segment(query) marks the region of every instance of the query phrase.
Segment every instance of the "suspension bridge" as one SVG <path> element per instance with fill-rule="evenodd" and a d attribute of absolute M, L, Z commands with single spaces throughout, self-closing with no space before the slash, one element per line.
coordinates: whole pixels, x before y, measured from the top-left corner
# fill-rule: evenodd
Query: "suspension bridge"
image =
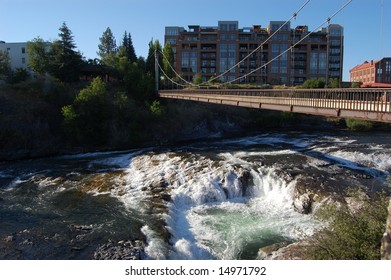
<path fill-rule="evenodd" d="M 155 52 L 155 68 L 156 90 L 161 98 L 166 98 L 235 106 L 257 109 L 265 109 L 334 117 L 343 118 L 348 118 L 391 123 L 391 89 L 382 88 L 374 89 L 363 88 L 361 89 L 292 89 L 213 89 L 209 87 L 211 82 L 220 78 L 229 73 L 249 57 L 261 49 L 266 42 L 271 39 L 287 24 L 299 14 L 310 1 L 308 0 L 300 7 L 300 9 L 266 40 L 235 65 L 223 73 L 221 73 L 207 82 L 196 85 L 181 77 L 172 66 L 169 61 L 170 72 L 174 73 L 175 77 L 168 75 L 160 63 L 158 56 L 162 55 L 164 60 L 168 61 L 163 52 Z M 294 48 L 309 37 L 314 32 L 326 24 L 330 24 L 331 19 L 333 18 L 353 1 L 350 0 L 324 21 L 313 31 L 304 36 L 289 48 L 262 65 L 258 68 L 238 78 L 223 83 L 223 85 L 239 82 L 251 74 L 267 66 Z M 159 90 L 159 82 L 162 76 L 166 81 L 171 82 L 171 86 L 178 89 Z"/>
<path fill-rule="evenodd" d="M 160 97 L 165 98 L 177 99 L 243 107 L 249 108 L 275 110 L 342 118 L 348 118 L 391 123 L 391 89 L 332 89 L 306 90 L 302 89 L 298 90 L 294 89 L 274 90 L 221 90 L 209 89 L 205 90 L 200 89 L 196 90 L 163 90 L 159 91 Z"/>

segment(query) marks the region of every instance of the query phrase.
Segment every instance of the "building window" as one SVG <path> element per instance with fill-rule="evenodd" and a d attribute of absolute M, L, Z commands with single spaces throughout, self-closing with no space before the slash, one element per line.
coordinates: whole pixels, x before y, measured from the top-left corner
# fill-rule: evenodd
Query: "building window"
<path fill-rule="evenodd" d="M 166 27 L 166 35 L 172 35 L 174 36 L 179 34 L 179 28 L 175 27 L 171 28 L 170 27 Z"/>
<path fill-rule="evenodd" d="M 22 54 L 25 54 L 26 52 L 26 50 L 23 46 L 22 48 Z"/>
<path fill-rule="evenodd" d="M 22 64 L 25 64 L 26 62 L 26 60 L 23 56 L 22 60 Z"/>
<path fill-rule="evenodd" d="M 176 38 L 167 38 L 167 42 L 171 44 L 176 44 L 177 41 Z"/>
<path fill-rule="evenodd" d="M 386 61 L 386 70 L 385 68 L 386 74 L 391 74 L 391 61 Z"/>
<path fill-rule="evenodd" d="M 182 52 L 182 67 L 188 67 L 189 65 L 189 52 Z"/>
<path fill-rule="evenodd" d="M 311 74 L 316 74 L 318 71 L 318 64 L 319 54 L 317 53 L 311 53 L 310 60 L 310 70 Z"/>

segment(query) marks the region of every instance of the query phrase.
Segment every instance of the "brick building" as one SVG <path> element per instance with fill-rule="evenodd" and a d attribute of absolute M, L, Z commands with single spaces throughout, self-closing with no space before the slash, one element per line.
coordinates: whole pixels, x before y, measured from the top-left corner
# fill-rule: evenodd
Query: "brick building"
<path fill-rule="evenodd" d="M 258 24 L 248 28 L 239 28 L 239 21 L 219 21 L 217 27 L 202 27 L 198 25 L 190 25 L 187 30 L 182 27 L 169 26 L 165 28 L 165 43 L 171 44 L 175 54 L 175 69 L 186 80 L 191 81 L 196 74 L 202 75 L 202 81 L 208 81 L 210 78 L 231 70 L 219 79 L 223 82 L 234 81 L 244 83 L 301 85 L 306 79 L 321 78 L 328 80 L 332 78 L 342 79 L 344 35 L 342 26 L 334 24 L 313 33 L 302 42 L 270 63 L 269 62 L 298 42 L 309 33 L 307 26 L 298 26 L 292 29 L 289 23 L 283 26 L 285 22 L 277 21 L 271 21 L 267 29 Z M 282 26 L 284 27 L 272 37 L 270 36 Z M 247 57 L 255 48 L 259 48 L 256 52 Z M 252 73 L 244 78 L 239 78 L 248 73 Z M 240 62 L 237 67 L 231 68 Z M 269 63 L 266 67 L 262 66 Z"/>
<path fill-rule="evenodd" d="M 366 61 L 362 64 L 357 66 L 350 70 L 350 82 L 357 82 L 362 83 L 362 86 L 367 87 L 391 87 L 391 57 L 387 58 L 384 58 L 380 60 L 376 61 L 372 61 L 370 62 Z"/>

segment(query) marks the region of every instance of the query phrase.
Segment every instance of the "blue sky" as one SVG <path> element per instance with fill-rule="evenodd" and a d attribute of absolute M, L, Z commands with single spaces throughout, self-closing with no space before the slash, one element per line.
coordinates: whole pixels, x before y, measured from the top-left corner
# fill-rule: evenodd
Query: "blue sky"
<path fill-rule="evenodd" d="M 138 56 L 146 56 L 148 51 L 148 43 L 152 38 L 164 41 L 164 26 L 182 26 L 186 29 L 188 25 L 217 26 L 218 20 L 238 20 L 240 27 L 249 27 L 255 24 L 259 24 L 266 27 L 271 20 L 287 20 L 307 1 L 303 0 L 250 0 L 246 1 L 230 0 L 198 0 L 194 1 L 172 0 L 71 0 L 64 1 L 47 0 L 0 0 L 0 40 L 8 42 L 22 42 L 31 40 L 39 36 L 45 40 L 53 40 L 58 38 L 59 28 L 64 20 L 72 32 L 78 48 L 86 58 L 95 58 L 100 38 L 107 27 L 111 28 L 117 40 L 121 40 L 125 30 L 131 33 L 135 49 Z M 349 69 L 366 60 L 374 60 L 391 55 L 391 0 L 353 0 L 350 5 L 333 19 L 331 23 L 338 23 L 344 26 L 345 33 L 344 81 L 349 79 Z M 292 20 L 292 26 L 301 25 L 308 25 L 310 30 L 314 29 L 349 0 L 311 0 L 298 16 L 296 20 Z"/>

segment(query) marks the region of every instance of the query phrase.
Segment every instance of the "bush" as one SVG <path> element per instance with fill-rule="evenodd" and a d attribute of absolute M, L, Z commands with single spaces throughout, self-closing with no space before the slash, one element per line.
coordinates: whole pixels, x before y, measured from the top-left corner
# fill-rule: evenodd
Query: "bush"
<path fill-rule="evenodd" d="M 356 131 L 368 131 L 372 129 L 373 127 L 373 122 L 361 120 L 351 119 L 345 119 L 346 126 L 350 129 Z"/>
<path fill-rule="evenodd" d="M 389 198 L 384 193 L 380 194 L 375 194 L 370 197 L 357 191 L 352 193 L 352 197 L 360 207 L 359 210 L 350 208 L 346 205 L 339 207 L 332 205 L 326 205 L 317 212 L 316 217 L 321 221 L 325 223 L 329 223 L 329 226 L 316 234 L 311 238 L 312 244 L 308 249 L 306 253 L 308 259 L 323 260 L 369 260 L 380 259 L 380 252 L 381 240 L 384 232 L 387 215 L 387 209 Z"/>
<path fill-rule="evenodd" d="M 313 79 L 307 80 L 303 83 L 302 87 L 306 89 L 317 88 L 324 88 L 326 84 L 324 79 L 320 78 L 321 79 Z"/>
<path fill-rule="evenodd" d="M 72 105 L 65 106 L 62 108 L 62 112 L 66 129 L 70 138 L 74 141 L 80 143 L 89 142 L 95 144 L 101 144 L 105 142 L 106 138 L 106 128 L 107 122 L 105 96 L 107 91 L 104 82 L 99 78 L 95 78 L 87 88 L 81 90 L 75 99 Z"/>

